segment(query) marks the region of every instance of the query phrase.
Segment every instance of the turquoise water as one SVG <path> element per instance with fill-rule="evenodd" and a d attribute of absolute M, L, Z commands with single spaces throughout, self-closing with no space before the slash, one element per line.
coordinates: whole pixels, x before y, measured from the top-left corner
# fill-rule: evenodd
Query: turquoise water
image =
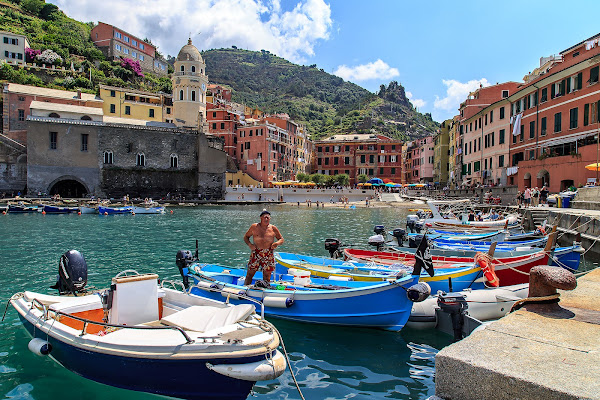
<path fill-rule="evenodd" d="M 242 238 L 251 223 L 259 221 L 260 206 L 203 206 L 175 208 L 173 214 L 157 215 L 118 216 L 76 215 L 0 215 L 1 240 L 0 263 L 0 294 L 2 313 L 9 297 L 16 292 L 29 290 L 53 293 L 48 287 L 55 283 L 59 257 L 71 248 L 83 252 L 88 264 L 88 286 L 105 287 L 114 275 L 125 269 L 134 269 L 140 272 L 156 272 L 163 278 L 178 276 L 174 255 L 180 249 L 193 250 L 198 238 L 201 261 L 229 265 L 243 265 L 249 253 Z M 434 358 L 438 350 L 451 343 L 451 338 L 440 333 L 405 330 L 395 333 L 376 330 L 311 325 L 271 319 L 282 333 L 294 372 L 306 400 L 365 398 L 382 399 L 423 399 L 434 394 Z M 6 399 L 149 399 L 157 396 L 118 389 L 84 379 L 66 370 L 49 358 L 38 357 L 27 350 L 28 337 L 13 309 L 9 308 L 5 321 L 0 324 L 0 392 Z M 365 244 L 375 224 L 383 224 L 388 228 L 398 227 L 407 214 L 397 209 L 310 209 L 271 204 L 272 221 L 281 231 L 286 241 L 280 250 L 315 255 L 327 255 L 322 243 L 326 237 L 337 237 L 345 243 Z M 257 383 L 250 399 L 299 399 L 290 371 L 276 380 Z"/>

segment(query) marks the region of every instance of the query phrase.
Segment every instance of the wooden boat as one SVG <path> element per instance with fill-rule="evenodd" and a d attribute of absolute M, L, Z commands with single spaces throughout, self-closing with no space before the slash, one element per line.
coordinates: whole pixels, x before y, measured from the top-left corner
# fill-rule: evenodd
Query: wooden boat
<path fill-rule="evenodd" d="M 445 238 L 433 237 L 434 247 L 445 248 L 455 248 L 476 249 L 479 251 L 487 251 L 486 247 L 489 248 L 493 242 L 497 244 L 496 250 L 502 248 L 509 250 L 515 250 L 518 248 L 527 248 L 545 246 L 548 239 L 548 236 L 530 240 L 516 241 L 497 241 L 475 240 L 449 240 Z M 429 234 L 427 238 L 430 238 Z"/>
<path fill-rule="evenodd" d="M 33 338 L 28 345 L 29 349 L 38 355 L 49 355 L 66 368 L 86 378 L 112 386 L 162 395 L 190 399 L 246 399 L 256 381 L 274 379 L 282 374 L 286 367 L 285 357 L 277 350 L 280 340 L 275 328 L 255 312 L 252 304 L 233 305 L 165 287 L 159 287 L 156 274 L 136 274 L 132 276 L 117 275 L 112 281 L 111 288 L 96 294 L 72 296 L 63 295 L 55 296 L 31 292 L 18 293 L 10 299 L 10 303 L 16 310 L 24 326 Z M 66 268 L 79 264 L 71 251 L 64 256 Z M 69 269 L 69 276 L 77 276 L 78 269 Z M 61 287 L 73 287 L 66 278 Z"/>
<path fill-rule="evenodd" d="M 80 206 L 79 207 L 79 212 L 82 214 L 98 214 L 98 207 L 94 207 L 82 205 Z"/>
<path fill-rule="evenodd" d="M 510 257 L 495 257 L 491 260 L 498 278 L 501 286 L 508 286 L 523 283 L 527 283 L 529 278 L 528 272 L 533 266 L 549 264 L 552 260 L 550 256 L 556 233 L 552 233 L 544 249 L 532 253 Z M 414 263 L 415 257 L 414 253 L 401 251 L 381 252 L 377 252 L 368 250 L 350 249 L 344 249 L 344 254 L 348 259 L 360 262 L 371 262 L 376 264 L 391 265 L 399 263 L 408 264 Z M 468 262 L 469 258 L 450 256 L 440 256 L 432 254 L 434 266 L 446 266 L 450 263 L 461 263 Z"/>
<path fill-rule="evenodd" d="M 412 272 L 412 267 L 398 263 L 390 265 L 379 265 L 372 263 L 355 263 L 324 257 L 314 257 L 300 254 L 276 252 L 277 271 L 281 273 L 297 270 L 307 271 L 311 276 L 341 280 L 368 282 L 374 282 L 392 279 L 400 273 Z M 427 283 L 431 287 L 431 292 L 461 290 L 469 287 L 484 288 L 483 281 L 478 281 L 482 276 L 480 267 L 475 266 L 472 258 L 466 263 L 438 264 L 435 268 L 435 275 L 431 276 L 421 272 L 419 281 Z"/>
<path fill-rule="evenodd" d="M 105 215 L 126 214 L 131 214 L 132 212 L 132 207 L 130 206 L 118 207 L 112 207 L 104 206 L 100 205 L 98 208 L 98 213 L 101 215 Z"/>
<path fill-rule="evenodd" d="M 249 299 L 262 302 L 265 314 L 274 317 L 303 322 L 336 325 L 376 328 L 393 331 L 398 331 L 402 329 L 409 317 L 412 303 L 406 292 L 419 281 L 419 277 L 405 274 L 401 277 L 378 282 L 350 281 L 316 278 L 310 278 L 310 282 L 304 277 L 282 274 L 273 274 L 274 281 L 266 288 L 257 286 L 257 282 L 263 278 L 260 271 L 256 273 L 251 286 L 243 286 L 246 270 L 214 265 L 194 262 L 183 269 L 184 283 L 186 277 L 193 280 L 190 293 L 217 300 L 226 297 L 231 304 L 244 304 Z"/>
<path fill-rule="evenodd" d="M 458 233 L 456 232 L 452 234 L 444 233 L 431 233 L 430 230 L 427 230 L 427 234 L 430 239 L 435 239 L 444 240 L 449 242 L 464 241 L 481 241 L 485 240 L 490 241 L 502 241 L 507 236 L 508 232 L 500 230 L 481 233 Z M 408 237 L 414 237 L 420 235 L 416 233 L 408 233 Z"/>

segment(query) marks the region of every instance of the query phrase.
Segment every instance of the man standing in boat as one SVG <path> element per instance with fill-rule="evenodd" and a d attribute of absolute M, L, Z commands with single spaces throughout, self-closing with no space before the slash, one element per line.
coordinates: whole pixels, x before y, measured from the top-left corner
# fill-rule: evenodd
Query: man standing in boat
<path fill-rule="evenodd" d="M 251 254 L 248 264 L 247 272 L 244 284 L 247 286 L 251 284 L 253 276 L 259 269 L 263 271 L 263 281 L 270 282 L 271 275 L 275 268 L 274 250 L 280 245 L 285 242 L 278 228 L 270 223 L 271 215 L 269 211 L 263 210 L 260 215 L 260 222 L 252 224 L 244 236 L 244 242 L 248 245 L 251 250 Z M 249 242 L 252 236 L 254 242 Z"/>

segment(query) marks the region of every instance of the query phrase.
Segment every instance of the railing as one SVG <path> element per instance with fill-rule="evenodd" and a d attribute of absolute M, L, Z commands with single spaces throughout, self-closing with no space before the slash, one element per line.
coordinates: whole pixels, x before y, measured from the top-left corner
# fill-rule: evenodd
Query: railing
<path fill-rule="evenodd" d="M 113 324 L 90 320 L 59 311 L 53 310 L 48 310 L 46 306 L 37 299 L 33 299 L 31 309 L 41 307 L 43 311 L 44 322 L 50 319 L 49 313 L 51 312 L 56 316 L 62 316 L 76 320 L 84 323 L 82 330 L 79 336 L 82 336 L 86 334 L 87 327 L 89 324 L 122 329 L 138 329 L 163 330 L 167 329 L 171 330 L 175 330 L 181 333 L 186 340 L 186 344 L 192 344 L 194 342 L 182 328 L 177 326 L 147 326 L 133 325 L 135 326 Z M 214 339 L 218 337 L 207 337 L 201 339 Z M 39 305 L 36 307 L 36 303 Z"/>

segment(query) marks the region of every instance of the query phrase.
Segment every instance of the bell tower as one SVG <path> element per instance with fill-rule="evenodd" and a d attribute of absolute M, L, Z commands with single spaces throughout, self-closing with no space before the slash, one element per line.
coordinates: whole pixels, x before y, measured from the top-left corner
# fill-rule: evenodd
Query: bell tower
<path fill-rule="evenodd" d="M 196 129 L 206 133 L 208 128 L 208 124 L 206 120 L 206 94 L 208 79 L 206 72 L 206 66 L 199 51 L 193 44 L 191 38 L 189 38 L 187 45 L 183 46 L 178 55 L 174 65 L 175 70 L 172 77 L 174 119 L 175 126 Z"/>

